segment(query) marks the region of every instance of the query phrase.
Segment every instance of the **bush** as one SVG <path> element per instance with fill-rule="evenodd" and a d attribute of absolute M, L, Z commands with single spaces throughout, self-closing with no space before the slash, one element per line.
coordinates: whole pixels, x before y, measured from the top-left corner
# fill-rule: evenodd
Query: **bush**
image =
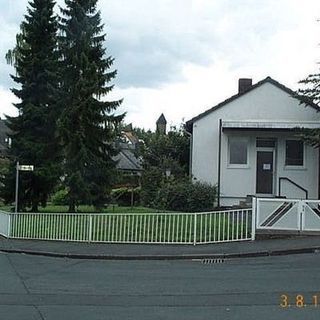
<path fill-rule="evenodd" d="M 157 195 L 153 204 L 159 209 L 178 211 L 187 212 L 199 212 L 208 211 L 213 209 L 216 196 L 216 188 L 208 184 L 197 182 L 193 183 L 189 180 L 175 182 L 163 184 L 161 188 L 158 190 Z"/>
<path fill-rule="evenodd" d="M 55 205 L 68 205 L 68 196 L 67 198 L 68 193 L 67 189 L 61 189 L 57 191 L 52 195 L 51 200 L 54 206 Z"/>

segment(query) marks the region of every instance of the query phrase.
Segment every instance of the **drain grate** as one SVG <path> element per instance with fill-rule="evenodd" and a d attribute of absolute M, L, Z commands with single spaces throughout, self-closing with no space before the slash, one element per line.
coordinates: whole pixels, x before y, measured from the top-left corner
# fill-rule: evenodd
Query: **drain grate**
<path fill-rule="evenodd" d="M 208 258 L 206 259 L 202 259 L 201 262 L 203 264 L 220 264 L 225 262 L 225 260 L 221 258 L 215 258 L 217 259 L 212 258 Z"/>

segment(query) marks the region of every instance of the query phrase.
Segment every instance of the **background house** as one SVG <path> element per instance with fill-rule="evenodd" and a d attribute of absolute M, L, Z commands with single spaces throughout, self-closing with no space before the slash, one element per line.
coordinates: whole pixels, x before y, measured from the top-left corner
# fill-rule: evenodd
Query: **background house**
<path fill-rule="evenodd" d="M 297 128 L 320 128 L 320 114 L 317 106 L 293 97 L 293 91 L 269 77 L 268 77 L 252 86 L 252 79 L 239 79 L 239 92 L 235 95 L 187 122 L 187 129 L 192 135 L 192 148 L 191 171 L 194 179 L 217 185 L 219 194 L 218 205 L 236 205 L 253 195 L 268 197 L 283 196 L 290 198 L 302 198 L 319 199 L 319 151 L 303 143 L 297 134 Z"/>
<path fill-rule="evenodd" d="M 137 152 L 139 147 L 139 140 L 134 132 L 131 124 L 124 127 L 118 140 L 116 143 L 116 146 L 119 152 L 116 156 L 112 157 L 116 162 L 116 166 L 117 170 L 121 175 L 117 183 L 116 187 L 133 187 L 140 186 L 141 182 L 141 175 L 143 170 L 142 165 L 141 159 L 137 156 Z"/>
<path fill-rule="evenodd" d="M 127 174 L 134 175 L 140 175 L 142 170 L 141 162 L 135 154 L 136 149 L 138 148 L 139 141 L 133 132 L 132 125 L 129 125 L 122 129 L 121 137 L 117 143 L 119 154 L 113 158 L 117 162 L 116 166 L 117 170 Z M 5 158 L 7 155 L 8 148 L 12 140 L 8 137 L 10 131 L 6 125 L 4 120 L 0 119 L 0 157 Z"/>

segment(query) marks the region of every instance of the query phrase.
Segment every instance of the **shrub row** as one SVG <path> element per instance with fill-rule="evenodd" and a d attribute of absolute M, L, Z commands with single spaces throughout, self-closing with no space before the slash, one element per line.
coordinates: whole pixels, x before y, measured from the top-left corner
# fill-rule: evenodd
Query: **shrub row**
<path fill-rule="evenodd" d="M 188 180 L 171 183 L 163 184 L 161 188 L 158 191 L 155 199 L 154 204 L 157 208 L 161 209 L 185 212 L 199 212 L 208 211 L 213 209 L 216 196 L 216 188 L 207 184 L 198 182 L 194 183 Z"/>
<path fill-rule="evenodd" d="M 203 183 L 198 182 L 192 183 L 191 179 L 165 179 L 155 171 L 151 171 L 145 176 L 143 181 L 142 188 L 138 187 L 133 189 L 126 187 L 115 189 L 112 190 L 110 202 L 115 203 L 121 206 L 131 206 L 132 192 L 133 194 L 134 205 L 143 205 L 161 210 L 165 210 L 185 212 L 198 212 L 209 211 L 214 208 L 217 192 L 216 187 Z M 54 194 L 51 200 L 54 205 L 67 205 L 67 189 L 61 189 Z"/>

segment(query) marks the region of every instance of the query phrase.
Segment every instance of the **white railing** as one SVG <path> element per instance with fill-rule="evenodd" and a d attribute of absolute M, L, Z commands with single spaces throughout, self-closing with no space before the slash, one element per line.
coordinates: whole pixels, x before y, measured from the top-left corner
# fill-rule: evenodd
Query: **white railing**
<path fill-rule="evenodd" d="M 252 216 L 252 208 L 235 210 L 199 213 L 150 213 L 130 214 L 126 213 L 120 214 L 104 214 L 56 213 L 52 214 L 40 213 L 9 213 L 9 238 L 68 241 L 98 242 L 107 243 L 135 243 L 158 244 L 200 244 L 247 240 L 254 240 L 254 220 Z"/>
<path fill-rule="evenodd" d="M 233 210 L 213 212 L 195 214 L 196 226 L 196 239 L 195 243 L 199 243 L 203 244 L 246 240 L 254 240 L 255 235 L 254 228 L 254 220 L 252 216 L 252 209 L 241 209 L 237 210 Z"/>
<path fill-rule="evenodd" d="M 6 212 L 2 211 L 0 211 L 0 235 L 7 237 L 9 236 L 10 232 L 10 214 Z"/>

